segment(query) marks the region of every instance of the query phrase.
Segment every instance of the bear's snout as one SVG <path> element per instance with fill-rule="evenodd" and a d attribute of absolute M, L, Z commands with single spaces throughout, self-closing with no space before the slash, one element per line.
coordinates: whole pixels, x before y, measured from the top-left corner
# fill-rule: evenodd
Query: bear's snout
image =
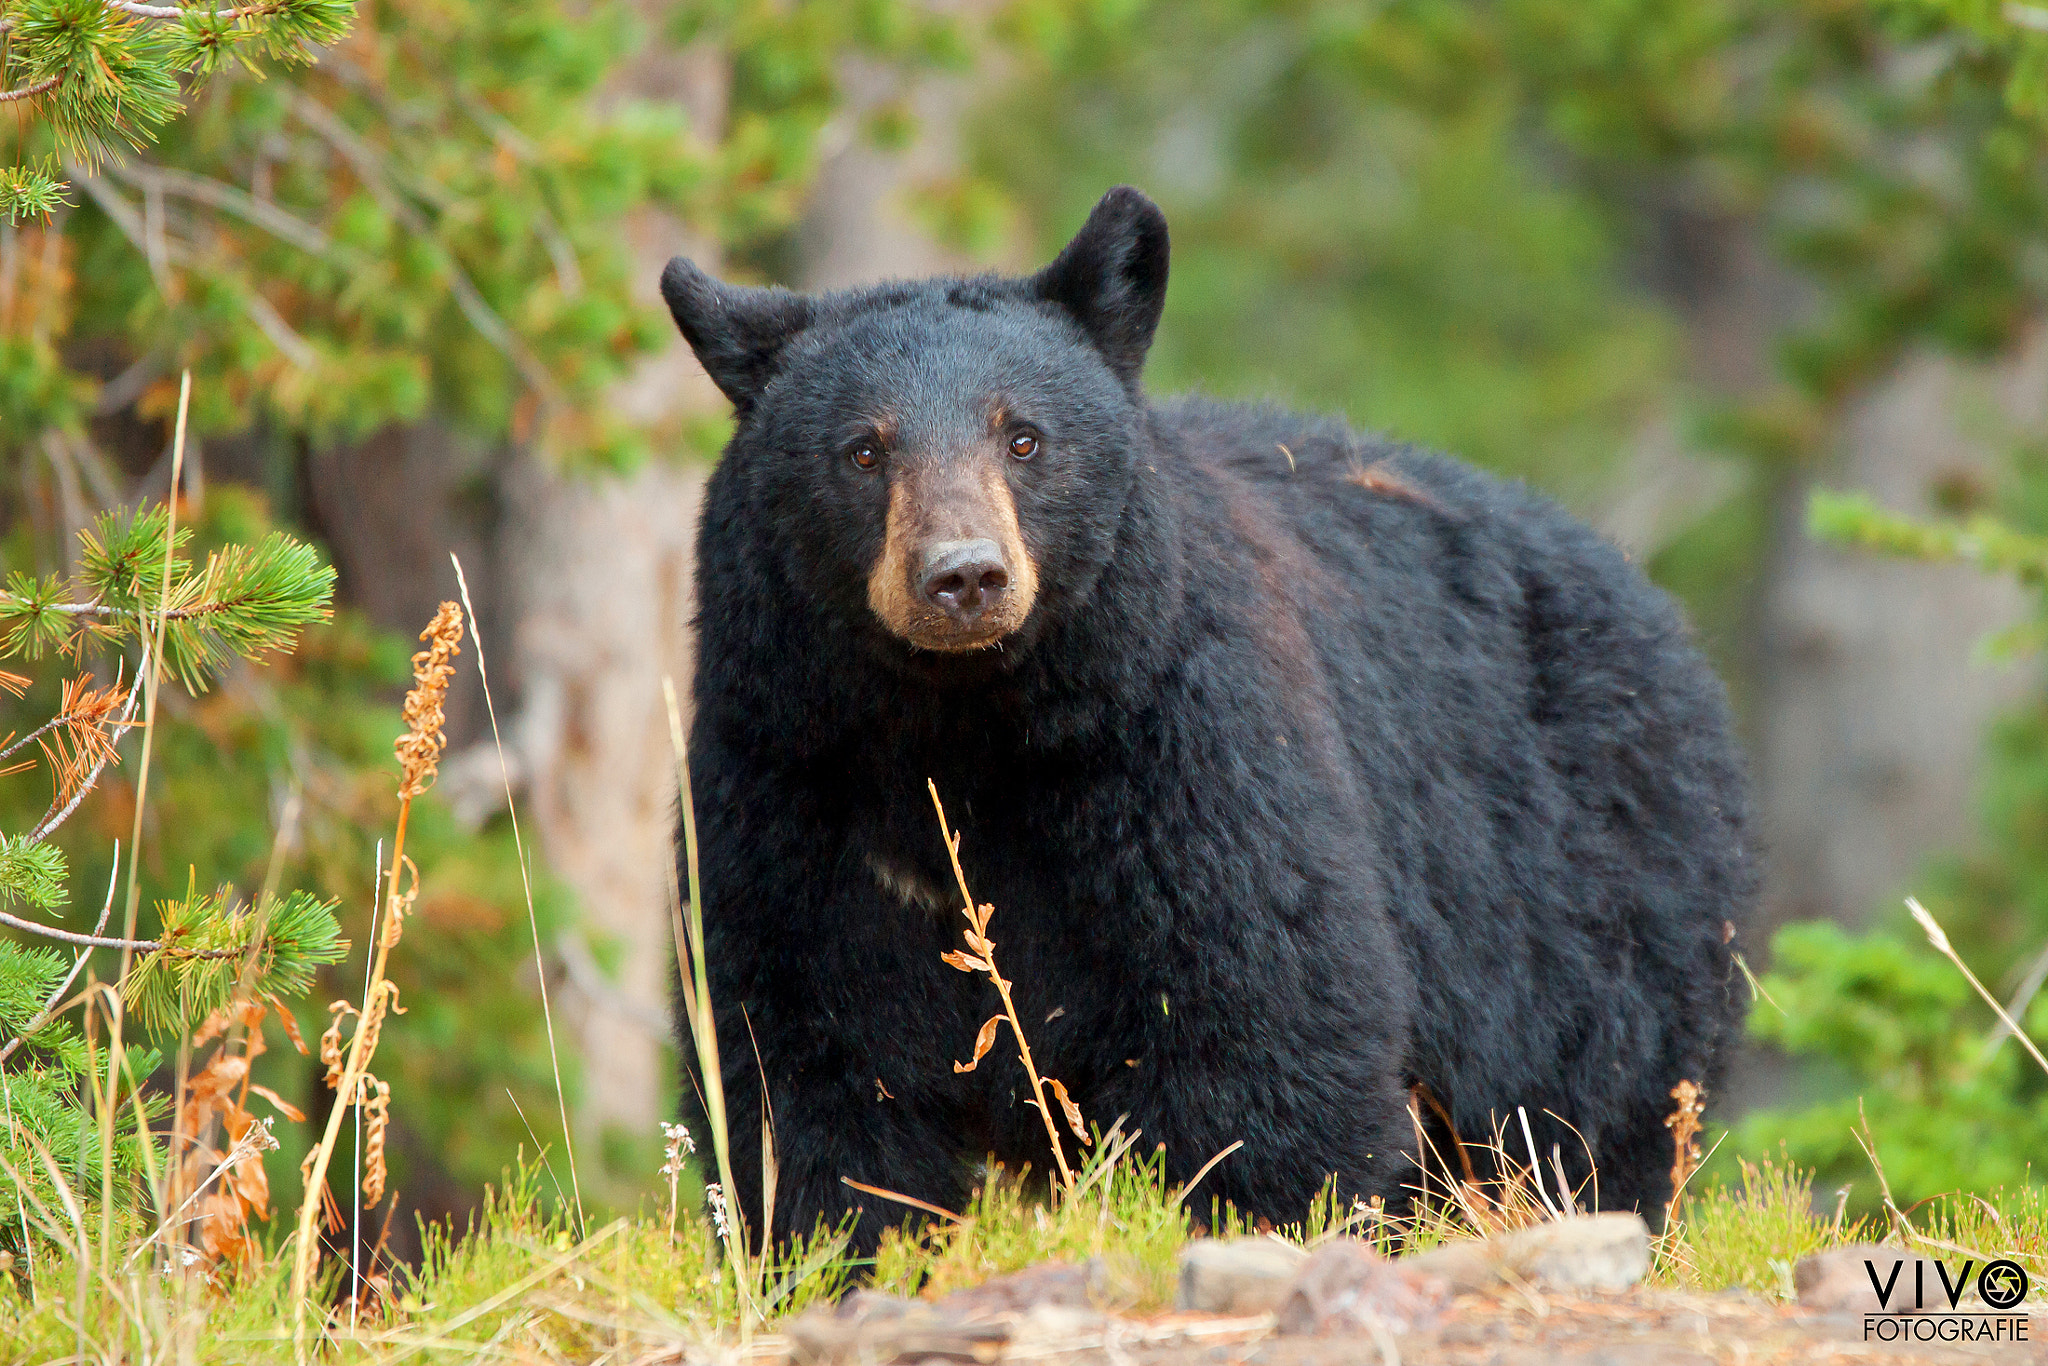
<path fill-rule="evenodd" d="M 1038 571 L 1019 525 L 1018 510 L 1000 464 L 991 459 L 929 457 L 904 459 L 890 473 L 889 502 L 881 548 L 866 583 L 869 607 L 890 632 L 917 650 L 964 652 L 990 648 L 1025 625 L 1037 597 Z"/>
<path fill-rule="evenodd" d="M 922 576 L 922 591 L 925 598 L 962 626 L 974 626 L 989 609 L 996 606 L 1009 587 L 1010 576 L 997 543 L 986 538 L 942 543 L 932 546 L 925 555 Z"/>

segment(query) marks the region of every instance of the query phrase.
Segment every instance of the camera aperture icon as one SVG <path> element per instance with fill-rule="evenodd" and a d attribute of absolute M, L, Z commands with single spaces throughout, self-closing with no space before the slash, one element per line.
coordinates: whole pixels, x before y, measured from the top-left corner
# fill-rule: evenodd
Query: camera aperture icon
<path fill-rule="evenodd" d="M 2011 1309 L 2025 1298 L 2028 1288 L 2028 1278 L 2023 1268 L 2013 1261 L 2002 1259 L 1988 1263 L 1980 1274 L 1978 1282 L 1979 1296 L 1985 1305 L 1994 1310 L 2002 1311 Z"/>

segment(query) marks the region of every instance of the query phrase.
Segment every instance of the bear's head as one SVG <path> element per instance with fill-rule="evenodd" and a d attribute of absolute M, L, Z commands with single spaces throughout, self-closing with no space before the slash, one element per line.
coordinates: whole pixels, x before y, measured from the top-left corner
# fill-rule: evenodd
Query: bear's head
<path fill-rule="evenodd" d="M 735 406 L 737 425 L 724 459 L 743 491 L 749 535 L 764 538 L 780 590 L 853 617 L 891 651 L 923 659 L 1026 646 L 1050 618 L 1086 597 L 1110 557 L 1145 431 L 1139 375 L 1163 305 L 1168 265 L 1168 229 L 1158 207 L 1134 189 L 1109 192 L 1053 263 L 1033 276 L 930 280 L 813 296 L 721 283 L 681 257 L 668 264 L 660 286 L 674 318 L 708 373 Z"/>

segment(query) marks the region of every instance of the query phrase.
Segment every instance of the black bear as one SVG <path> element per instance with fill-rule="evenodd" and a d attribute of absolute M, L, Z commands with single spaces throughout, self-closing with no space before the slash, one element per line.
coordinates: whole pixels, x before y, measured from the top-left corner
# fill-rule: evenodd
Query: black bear
<path fill-rule="evenodd" d="M 1599 1206 L 1659 1216 L 1668 1191 L 1674 1084 L 1713 1085 L 1737 1009 L 1730 942 L 1756 891 L 1743 770 L 1723 692 L 1672 604 L 1610 545 L 1541 496 L 1445 459 L 1272 408 L 1147 399 L 1139 379 L 1168 285 L 1168 228 L 1146 196 L 1114 189 L 1050 266 L 1027 278 L 945 278 L 814 295 L 722 284 L 679 257 L 661 279 L 674 320 L 736 410 L 736 430 L 707 489 L 698 544 L 699 639 L 690 743 L 710 974 L 740 1202 L 759 1227 L 761 1124 L 773 1120 L 778 1234 L 857 1209 L 860 1247 L 907 1214 L 842 1177 L 958 1209 L 984 1156 L 1048 1171 L 1049 1140 L 1011 1046 L 964 1074 L 953 1067 L 998 1004 L 988 979 L 943 964 L 966 925 L 926 781 L 937 783 L 1039 1064 L 1099 1123 L 1126 1114 L 1178 1180 L 1239 1139 L 1199 1192 L 1275 1222 L 1298 1220 L 1332 1177 L 1339 1196 L 1401 1196 L 1420 1179 L 1410 1089 L 1425 1084 L 1467 1142 L 1506 1132 L 1519 1158 L 1523 1108 L 1554 1195 L 1553 1146 Z"/>

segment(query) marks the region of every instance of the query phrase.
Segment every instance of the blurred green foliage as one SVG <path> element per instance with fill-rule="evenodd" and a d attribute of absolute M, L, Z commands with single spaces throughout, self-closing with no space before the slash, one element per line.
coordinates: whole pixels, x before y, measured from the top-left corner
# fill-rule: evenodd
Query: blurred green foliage
<path fill-rule="evenodd" d="M 1872 6 L 1890 46 L 1876 69 L 1885 125 L 1911 135 L 1886 151 L 1891 174 L 1859 177 L 1844 192 L 1848 213 L 1806 236 L 1803 259 L 1838 287 L 1829 324 L 1789 350 L 1786 367 L 1808 392 L 1839 394 L 1904 342 L 1924 338 L 1976 353 L 2004 346 L 2039 318 L 2048 276 L 2043 154 L 2048 147 L 2048 11 L 2032 5 L 1989 5 L 1967 0 L 1906 0 Z M 1857 1183 L 1867 1207 L 1875 1196 L 1869 1160 L 1850 1133 L 1863 1124 L 1898 1200 L 2042 1180 L 2031 1159 L 2048 1149 L 2048 1078 L 2014 1043 L 1988 1044 L 1995 1018 L 1896 907 L 1871 935 L 1850 935 L 1831 925 L 1790 925 L 1779 933 L 1751 1022 L 1755 1035 L 1824 1064 L 1828 1101 L 1748 1116 L 1738 1134 L 1751 1150 L 1781 1142 L 1826 1183 Z M 2048 998 L 2038 994 L 2048 949 L 2048 697 L 2040 696 L 1996 725 L 1988 741 L 1978 840 L 1930 867 L 1924 896 L 1973 970 L 2005 991 L 2032 1038 L 2048 1038 Z M 2035 592 L 2034 614 L 1983 643 L 1986 656 L 2037 655 L 2048 637 L 2048 466 L 2024 443 L 2015 447 L 1991 506 L 1959 520 L 1927 520 L 1886 509 L 1862 494 L 1816 491 L 1807 506 L 1810 532 L 1825 540 L 1897 557 L 1966 563 L 2012 577 Z M 1900 235 L 1891 270 L 1855 286 L 1869 239 L 1882 230 Z"/>
<path fill-rule="evenodd" d="M 1205 0 L 1195 4 L 1020 4 L 1007 17 L 1016 69 L 978 120 L 973 169 L 1005 190 L 1041 252 L 1080 219 L 1104 185 L 1133 180 L 1161 200 L 1174 230 L 1174 275 L 1147 382 L 1161 393 L 1189 387 L 1343 411 L 1358 423 L 1457 452 L 1586 496 L 1630 435 L 1668 400 L 1678 359 L 1673 321 L 1627 278 L 1618 230 L 1597 198 L 1547 164 L 1528 124 L 1526 51 L 1506 50 L 1518 6 Z"/>

